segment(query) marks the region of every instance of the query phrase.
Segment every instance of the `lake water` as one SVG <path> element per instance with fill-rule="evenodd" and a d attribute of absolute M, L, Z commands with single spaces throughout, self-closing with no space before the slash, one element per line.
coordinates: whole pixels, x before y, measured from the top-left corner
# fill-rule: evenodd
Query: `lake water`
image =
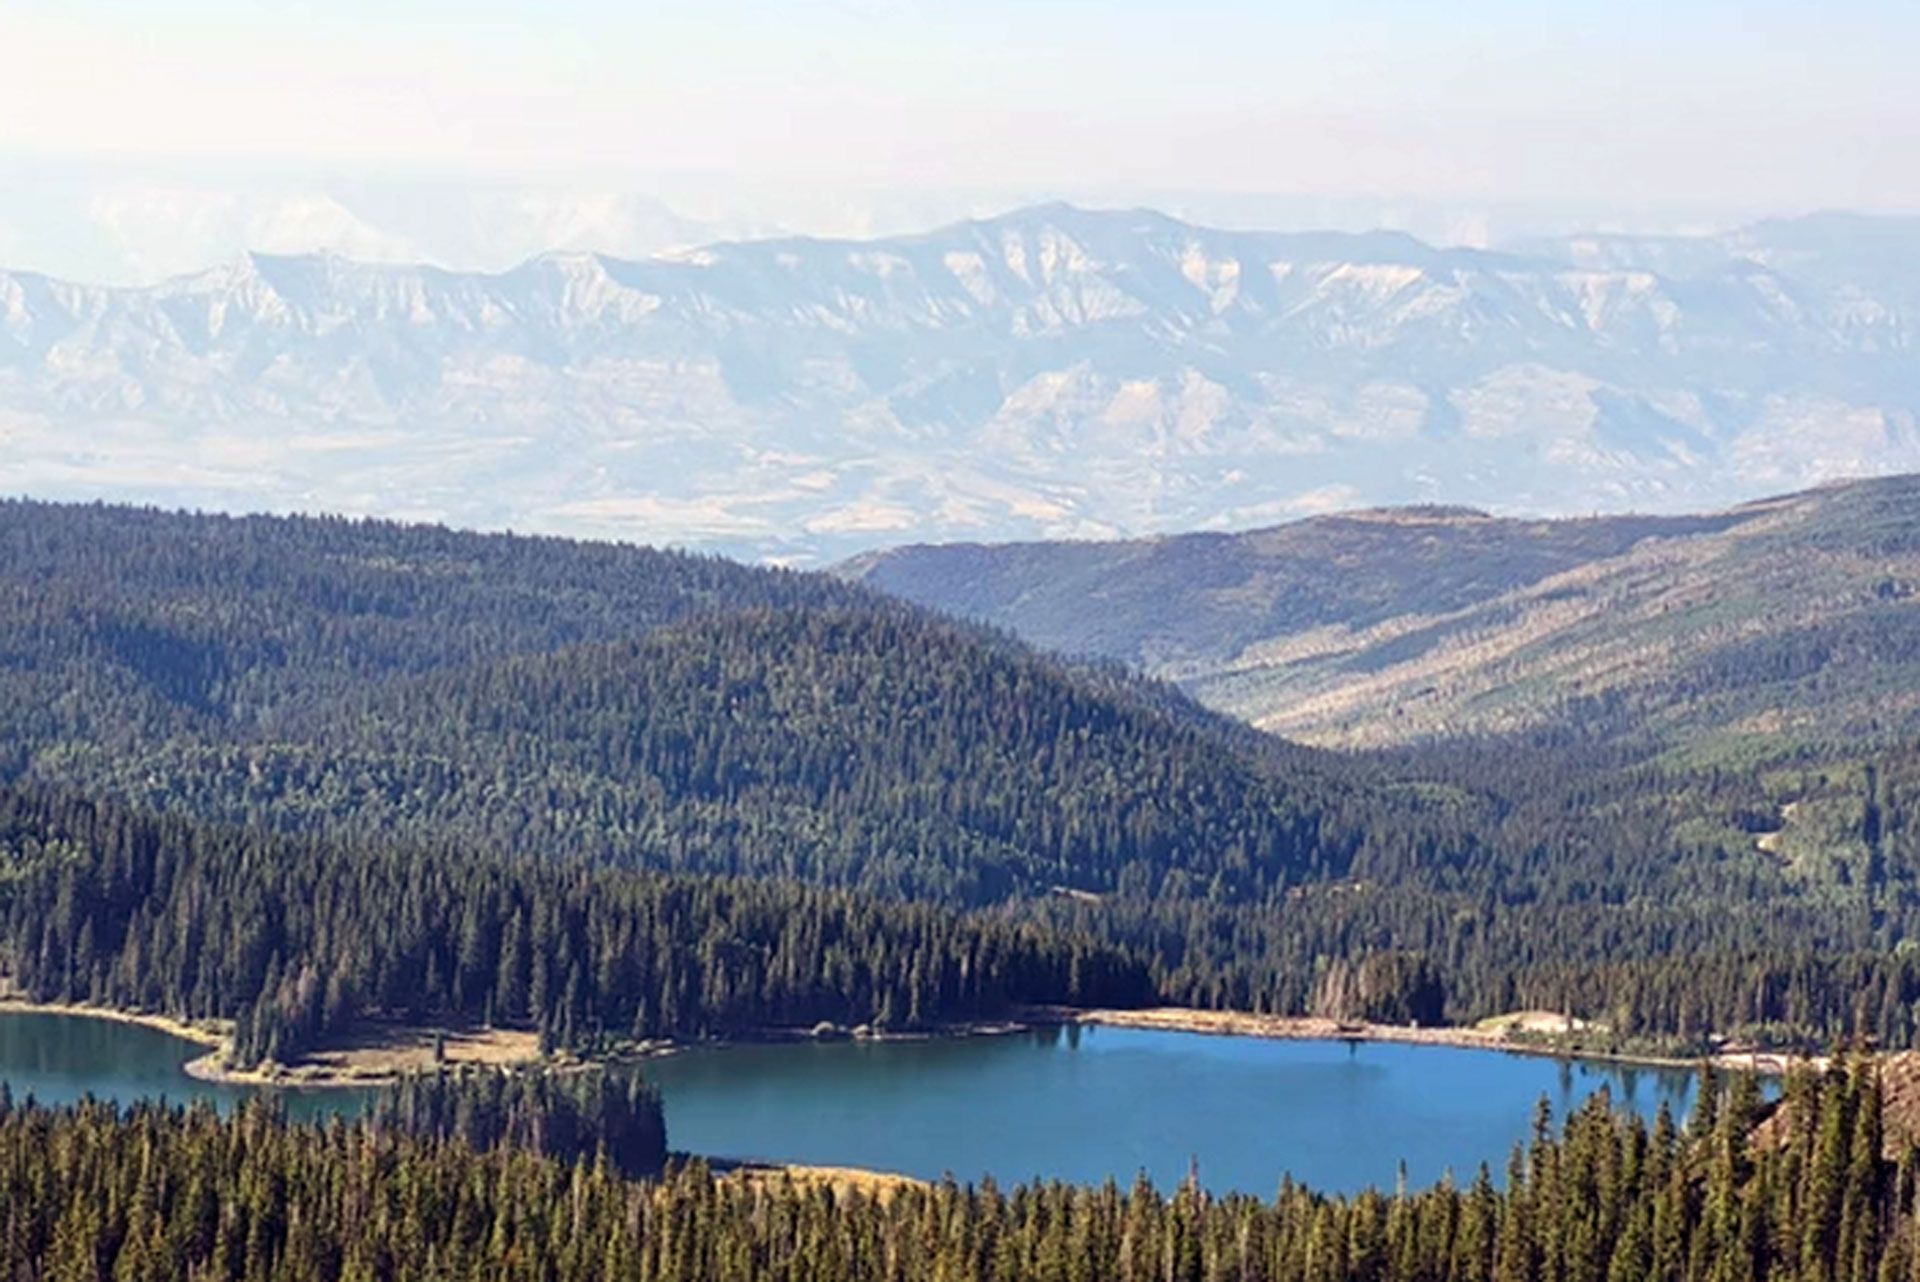
<path fill-rule="evenodd" d="M 1449 1169 L 1464 1182 L 1484 1160 L 1500 1178 L 1512 1142 L 1528 1134 L 1535 1102 L 1548 1097 L 1558 1118 L 1598 1087 L 1650 1119 L 1664 1101 L 1681 1120 L 1692 1097 L 1693 1074 L 1440 1047 L 1258 1040 L 1115 1028 L 1079 1028 L 957 1040 L 777 1044 L 703 1048 L 648 1064 L 646 1072 L 662 1089 L 672 1147 L 713 1156 L 869 1167 L 927 1177 L 994 1178 L 1005 1184 L 1036 1176 L 1080 1182 L 1129 1181 L 1141 1170 L 1169 1188 L 1195 1163 L 1207 1188 L 1270 1195 L 1282 1172 L 1329 1192 L 1393 1184 L 1402 1160 L 1413 1184 L 1427 1184 Z M 196 1082 L 180 1070 L 200 1049 L 154 1030 L 83 1017 L 0 1013 L 0 1077 L 13 1093 L 61 1103 L 78 1097 L 202 1099 L 228 1105 L 248 1089 Z M 357 1092 L 285 1091 L 290 1113 L 303 1118 L 361 1107 Z"/>
<path fill-rule="evenodd" d="M 744 1046 L 694 1050 L 647 1067 L 664 1094 L 670 1144 L 688 1152 L 892 1170 L 933 1179 L 948 1171 L 964 1182 L 990 1172 L 1002 1184 L 1037 1176 L 1080 1182 L 1129 1181 L 1143 1169 L 1162 1187 L 1173 1187 L 1195 1162 L 1204 1186 L 1271 1195 L 1283 1171 L 1327 1192 L 1393 1184 L 1402 1160 L 1414 1185 L 1431 1182 L 1450 1169 L 1465 1182 L 1485 1160 L 1500 1180 L 1512 1142 L 1529 1133 L 1536 1101 L 1547 1096 L 1558 1119 L 1599 1086 L 1651 1119 L 1664 1100 L 1680 1121 L 1692 1097 L 1693 1074 L 1432 1046 L 1265 1040 L 1091 1026 L 961 1040 Z"/>
<path fill-rule="evenodd" d="M 151 1028 L 102 1019 L 33 1012 L 0 1012 L 0 1079 L 16 1099 L 30 1095 L 42 1104 L 69 1104 L 86 1095 L 123 1102 L 139 1099 L 163 1099 L 177 1103 L 205 1100 L 226 1108 L 258 1088 L 201 1082 L 185 1073 L 184 1064 L 204 1054 L 206 1048 Z M 296 1090 L 279 1090 L 290 1116 L 303 1120 L 359 1110 L 367 1094 L 360 1090 Z"/>

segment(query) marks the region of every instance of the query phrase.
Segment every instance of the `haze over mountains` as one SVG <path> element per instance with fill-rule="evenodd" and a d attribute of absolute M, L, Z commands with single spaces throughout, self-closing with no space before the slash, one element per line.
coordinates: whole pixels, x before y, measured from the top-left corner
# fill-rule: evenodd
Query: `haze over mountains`
<path fill-rule="evenodd" d="M 262 254 L 148 289 L 97 288 L 28 274 L 0 274 L 0 489 L 48 496 L 128 498 L 222 509 L 334 510 L 700 546 L 733 554 L 818 563 L 890 543 L 1131 535 L 1248 526 L 1351 505 L 1438 501 L 1533 513 L 1709 508 L 1838 476 L 1920 469 L 1920 379 L 1910 355 L 1920 291 L 1920 221 L 1826 216 L 1701 238 L 1570 237 L 1510 253 L 1439 249 L 1405 236 L 1210 231 L 1155 214 L 1048 206 L 886 241 L 749 241 L 638 262 L 560 253 L 493 275 Z"/>

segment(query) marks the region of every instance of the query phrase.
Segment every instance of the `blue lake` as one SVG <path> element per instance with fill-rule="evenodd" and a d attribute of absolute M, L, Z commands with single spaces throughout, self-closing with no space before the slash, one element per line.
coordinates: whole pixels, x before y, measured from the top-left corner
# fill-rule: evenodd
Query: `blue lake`
<path fill-rule="evenodd" d="M 204 1054 L 206 1048 L 152 1028 L 95 1018 L 46 1013 L 0 1011 L 0 1080 L 17 1100 L 29 1095 L 43 1104 L 66 1104 L 86 1096 L 123 1102 L 141 1099 L 163 1099 L 178 1103 L 205 1100 L 226 1108 L 259 1088 L 202 1082 L 185 1074 L 184 1064 Z M 360 1109 L 367 1093 L 359 1089 L 277 1090 L 292 1118 L 307 1119 Z"/>
<path fill-rule="evenodd" d="M 989 1173 L 1003 1183 L 1039 1176 L 1079 1182 L 1129 1181 L 1142 1169 L 1165 1188 L 1175 1185 L 1195 1163 L 1205 1186 L 1271 1195 L 1283 1173 L 1328 1192 L 1394 1184 L 1402 1161 L 1413 1184 L 1432 1182 L 1449 1169 L 1464 1182 L 1486 1161 L 1500 1179 L 1512 1144 L 1529 1133 L 1536 1104 L 1544 1095 L 1558 1118 L 1599 1087 L 1651 1120 L 1663 1101 L 1681 1121 L 1692 1098 L 1693 1073 L 1431 1046 L 1271 1040 L 1095 1027 L 957 1040 L 742 1046 L 697 1049 L 647 1066 L 664 1095 L 670 1143 L 677 1149 L 722 1156 L 871 1167 L 935 1179 L 948 1171 L 964 1182 Z"/>
<path fill-rule="evenodd" d="M 648 1064 L 645 1071 L 663 1090 L 671 1146 L 710 1156 L 869 1167 L 921 1176 L 1013 1182 L 1037 1176 L 1080 1182 L 1131 1181 L 1140 1170 L 1170 1188 L 1194 1165 L 1208 1188 L 1271 1195 L 1283 1172 L 1325 1191 L 1392 1185 L 1403 1162 L 1412 1183 L 1427 1184 L 1449 1170 L 1463 1182 L 1485 1161 L 1499 1179 L 1512 1143 L 1528 1134 L 1535 1105 L 1544 1095 L 1559 1118 L 1597 1088 L 1608 1088 L 1617 1104 L 1651 1118 L 1664 1101 L 1680 1121 L 1692 1099 L 1692 1073 L 1441 1047 L 1268 1040 L 1098 1027 L 952 1040 L 770 1044 L 700 1048 Z M 200 1048 L 151 1029 L 68 1015 L 0 1013 L 0 1078 L 12 1092 L 57 1104 L 87 1094 L 124 1101 L 147 1096 L 231 1104 L 250 1089 L 200 1083 L 181 1070 Z M 281 1091 L 296 1118 L 358 1110 L 365 1097 L 356 1091 Z"/>

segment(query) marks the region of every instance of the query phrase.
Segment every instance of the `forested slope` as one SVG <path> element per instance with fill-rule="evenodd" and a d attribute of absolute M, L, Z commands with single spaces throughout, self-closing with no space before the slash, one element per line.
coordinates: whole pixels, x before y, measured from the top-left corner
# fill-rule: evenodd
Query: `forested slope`
<path fill-rule="evenodd" d="M 1365 840 L 1359 815 L 1329 816 L 1354 789 L 1321 777 L 1282 780 L 1214 741 L 1110 692 L 1096 691 L 1047 662 L 956 627 L 908 613 L 790 611 L 740 614 L 676 625 L 645 637 L 386 684 L 248 742 L 177 743 L 160 752 L 119 754 L 90 785 L 201 813 L 317 830 L 333 828 L 455 839 L 488 848 L 583 853 L 619 862 L 732 874 L 774 874 L 975 903 L 1056 886 L 1158 895 L 1165 884 L 1242 899 L 1283 883 L 1342 871 Z"/>
<path fill-rule="evenodd" d="M 1038 654 L 1014 639 L 826 580 L 639 550 L 336 521 L 240 520 L 14 503 L 0 508 L 0 759 L 13 795 L 50 807 L 19 839 L 40 853 L 14 869 L 14 961 L 36 992 L 240 1016 L 258 1009 L 249 1051 L 296 1044 L 359 1010 L 538 1022 L 560 1043 L 651 1031 L 693 1036 L 746 1022 L 929 1022 L 1002 1008 L 1016 989 L 978 998 L 908 969 L 882 983 L 843 976 L 824 997 L 726 971 L 639 969 L 605 989 L 587 960 L 613 948 L 592 912 L 543 922 L 544 947 L 579 950 L 577 986 L 556 956 L 536 1002 L 531 971 L 508 980 L 395 931 L 434 928 L 482 950 L 505 946 L 515 916 L 490 878 L 566 899 L 578 877 L 675 873 L 701 930 L 764 894 L 807 921 L 796 885 L 848 889 L 862 921 L 903 901 L 992 911 L 967 928 L 1034 929 L 1065 951 L 1068 981 L 1018 986 L 1018 1000 L 1161 1000 L 1295 1014 L 1365 989 L 1367 1014 L 1471 1019 L 1517 1006 L 1574 1007 L 1624 1039 L 1688 1050 L 1723 1032 L 1805 1044 L 1858 1030 L 1904 1045 L 1920 1030 L 1920 972 L 1909 954 L 1920 925 L 1920 755 L 1866 742 L 1846 759 L 1786 753 L 1765 773 L 1663 759 L 1573 721 L 1525 739 L 1467 736 L 1423 752 L 1353 756 L 1289 745 L 1199 710 L 1167 686 Z M 171 815 L 188 848 L 232 847 L 193 879 L 127 880 L 124 843 L 56 831 L 83 805 L 142 826 Z M 1083 960 L 1098 953 L 1135 978 L 1109 991 Z M 414 902 L 432 905 L 389 925 L 352 915 Z M 593 886 L 635 911 L 656 892 Z M 811 946 L 791 953 L 796 974 L 830 964 Z M 424 987 L 421 1007 L 396 992 L 396 974 Z M 65 868 L 45 852 L 76 844 L 86 857 Z"/>
<path fill-rule="evenodd" d="M 978 628 L 949 623 L 836 581 L 641 550 L 351 522 L 203 517 L 13 503 L 0 508 L 0 738 L 11 776 L 228 821 L 598 857 L 661 868 L 793 876 L 975 902 L 1049 888 L 1210 891 L 1236 898 L 1344 868 L 1389 823 L 1355 772 L 1333 758 L 1251 745 L 1171 694 L 1116 675 L 1069 668 Z"/>
<path fill-rule="evenodd" d="M 1744 869 L 1710 850 L 1674 859 L 1616 858 L 1613 849 L 1510 845 L 1459 861 L 1380 866 L 1364 877 L 1303 883 L 1237 903 L 1171 893 L 1021 897 L 979 914 L 774 881 L 655 874 L 551 855 L 507 855 L 275 835 L 34 791 L 0 790 L 0 972 L 32 996 L 237 1020 L 240 1059 L 288 1058 L 364 1018 L 539 1027 L 546 1045 L 590 1052 L 631 1038 L 697 1038 L 821 1022 L 907 1028 L 1010 1015 L 1029 1005 L 1120 1006 L 1156 1003 L 1395 1020 L 1470 1020 L 1520 1006 L 1574 1010 L 1607 1026 L 1598 1045 L 1696 1053 L 1724 1034 L 1807 1048 L 1857 1033 L 1908 1046 L 1920 1031 L 1920 954 L 1901 944 L 1918 929 L 1910 822 L 1901 819 L 1884 863 L 1859 886 L 1785 876 L 1762 861 Z M 1911 813 L 1919 769 L 1882 791 L 1885 822 Z"/>
<path fill-rule="evenodd" d="M 717 610 L 872 603 L 874 596 L 830 581 L 673 552 L 557 539 L 474 535 L 437 527 L 326 517 L 276 518 L 173 513 L 137 508 L 0 501 L 0 676 L 8 696 L 0 708 L 9 737 L 36 745 L 130 731 L 168 735 L 211 726 L 229 733 L 304 714 L 331 698 L 380 680 L 633 635 Z"/>
<path fill-rule="evenodd" d="M 1325 745 L 1374 746 L 1444 741 L 1467 734 L 1559 732 L 1565 726 L 1705 757 L 1777 758 L 1801 748 L 1893 743 L 1920 732 L 1920 476 L 1843 483 L 1708 515 L 1544 521 L 1498 519 L 1463 509 L 1412 508 L 1325 516 L 1247 534 L 1179 536 L 1131 543 L 926 547 L 884 552 L 849 565 L 849 575 L 932 607 L 986 620 L 1044 645 L 1116 658 L 1180 682 L 1203 701 L 1281 734 Z"/>
<path fill-rule="evenodd" d="M 538 1027 L 544 1047 L 590 1052 L 627 1039 L 688 1039 L 829 1023 L 902 1028 L 1004 1016 L 1024 1004 L 1134 1004 L 1153 995 L 1143 963 L 1087 934 L 777 881 L 673 877 L 559 860 L 327 843 L 156 817 L 71 798 L 0 789 L 0 975 L 32 997 L 236 1020 L 234 1051 L 241 1064 L 287 1059 L 362 1017 Z"/>

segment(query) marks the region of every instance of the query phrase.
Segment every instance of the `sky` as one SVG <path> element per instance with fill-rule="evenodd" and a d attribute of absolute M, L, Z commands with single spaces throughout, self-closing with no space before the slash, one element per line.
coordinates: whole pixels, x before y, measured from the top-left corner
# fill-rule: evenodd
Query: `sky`
<path fill-rule="evenodd" d="M 1467 242 L 1535 222 L 1665 226 L 1832 208 L 1920 212 L 1920 82 L 1907 65 L 1920 42 L 1920 5 L 1863 0 L 1807 3 L 1614 0 L 1348 0 L 1340 4 L 1239 0 L 981 0 L 954 5 L 913 0 L 504 3 L 499 0 L 168 0 L 9 0 L 0 7 L 0 261 L 66 264 L 134 274 L 253 235 L 340 239 L 347 249 L 448 258 L 519 252 L 520 243 L 457 251 L 452 223 L 476 218 L 472 192 L 509 192 L 572 207 L 528 219 L 519 240 L 564 233 L 585 199 L 646 198 L 666 204 L 682 225 L 569 234 L 647 242 L 760 228 L 856 232 L 1032 196 L 1244 210 L 1246 220 L 1404 223 Z M 468 194 L 402 232 L 338 193 L 424 189 Z M 145 267 L 106 259 L 170 237 L 178 243 Z M 318 194 L 351 207 L 345 215 L 285 203 Z"/>

